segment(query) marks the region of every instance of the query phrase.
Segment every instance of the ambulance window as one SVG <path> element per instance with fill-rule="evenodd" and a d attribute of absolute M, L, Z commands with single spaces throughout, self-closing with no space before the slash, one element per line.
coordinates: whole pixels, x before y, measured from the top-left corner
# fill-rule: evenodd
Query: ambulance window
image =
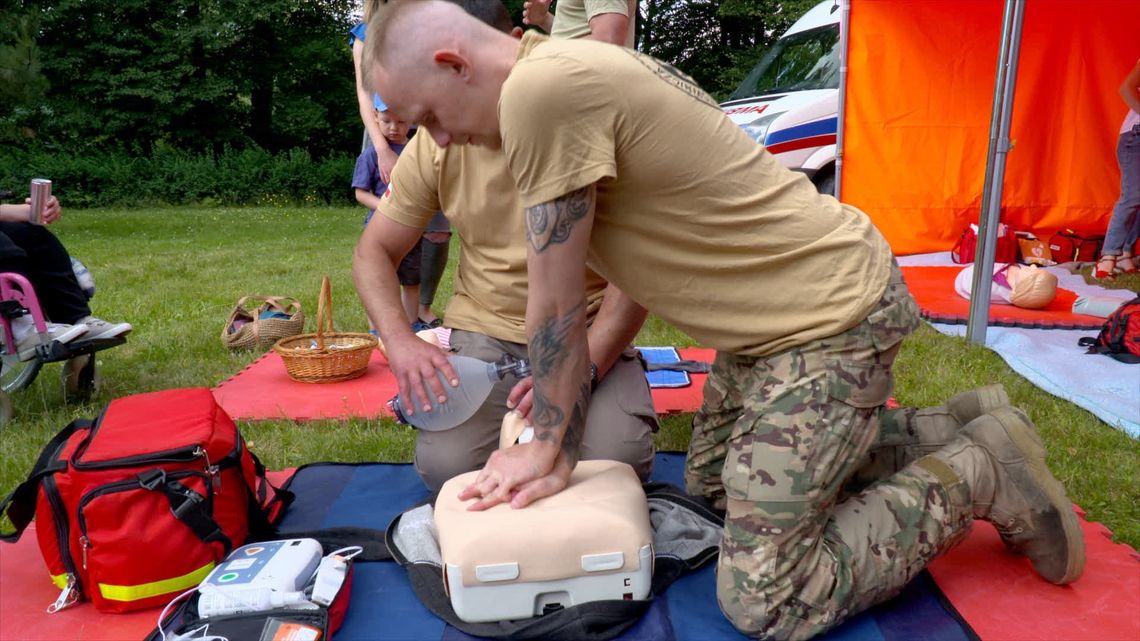
<path fill-rule="evenodd" d="M 839 24 L 832 24 L 790 35 L 777 40 L 731 96 L 729 100 L 793 91 L 838 88 L 839 78 Z"/>

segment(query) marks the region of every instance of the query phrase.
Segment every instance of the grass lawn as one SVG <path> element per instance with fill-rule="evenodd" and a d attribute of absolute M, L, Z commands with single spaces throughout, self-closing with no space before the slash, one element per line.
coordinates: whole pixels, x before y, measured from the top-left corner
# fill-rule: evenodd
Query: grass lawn
<path fill-rule="evenodd" d="M 365 331 L 366 319 L 353 288 L 350 270 L 352 248 L 360 231 L 363 209 L 347 208 L 190 208 L 66 211 L 63 219 L 52 228 L 73 254 L 85 262 L 95 276 L 98 292 L 92 303 L 94 314 L 108 320 L 132 322 L 136 328 L 126 345 L 98 354 L 103 386 L 99 396 L 86 404 L 66 404 L 59 378 L 60 364 L 45 366 L 32 386 L 13 395 L 15 419 L 0 432 L 0 491 L 7 493 L 26 475 L 47 439 L 74 418 L 95 415 L 103 404 L 116 396 L 183 386 L 214 386 L 259 356 L 254 353 L 230 353 L 220 343 L 221 328 L 236 300 L 245 294 L 290 295 L 302 300 L 310 332 L 315 326 L 316 302 L 322 274 L 332 277 L 336 328 L 347 331 Z M 1003 382 L 1013 402 L 1027 410 L 1049 446 L 1049 465 L 1067 487 L 1071 498 L 1085 508 L 1089 519 L 1105 523 L 1121 541 L 1140 549 L 1140 443 L 1072 404 L 1045 393 L 1009 369 L 995 353 L 923 326 L 904 346 L 896 366 L 896 396 L 903 405 L 937 405 L 954 393 L 992 382 Z M 411 429 L 388 421 L 349 420 L 298 424 L 287 420 L 240 424 L 252 449 L 273 469 L 316 461 L 411 461 L 413 439 Z M 693 345 L 688 338 L 653 317 L 636 341 L 643 345 Z M 685 450 L 691 415 L 670 416 L 657 440 L 661 449 Z M 440 313 L 451 292 L 450 271 L 441 286 L 435 310 Z M 1130 288 L 1140 289 L 1139 282 L 1125 282 Z"/>

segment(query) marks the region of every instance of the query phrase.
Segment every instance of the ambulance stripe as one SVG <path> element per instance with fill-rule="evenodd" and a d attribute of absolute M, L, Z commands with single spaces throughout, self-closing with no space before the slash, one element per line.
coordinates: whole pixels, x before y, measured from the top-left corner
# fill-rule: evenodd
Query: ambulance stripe
<path fill-rule="evenodd" d="M 807 137 L 816 137 L 824 135 L 830 135 L 834 138 L 837 132 L 838 122 L 837 118 L 827 118 L 822 120 L 806 123 L 769 133 L 766 139 L 766 143 L 770 148 L 773 144 L 788 142 Z"/>
<path fill-rule="evenodd" d="M 769 144 L 765 147 L 769 152 L 775 154 L 806 148 L 821 146 L 835 143 L 837 138 L 836 134 L 827 134 L 829 135 L 812 136 L 788 141 L 776 144 Z"/>

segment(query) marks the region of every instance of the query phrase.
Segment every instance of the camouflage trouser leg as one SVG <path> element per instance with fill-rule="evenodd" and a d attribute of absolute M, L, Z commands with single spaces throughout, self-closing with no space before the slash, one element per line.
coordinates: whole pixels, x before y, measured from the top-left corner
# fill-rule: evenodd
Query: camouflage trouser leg
<path fill-rule="evenodd" d="M 844 489 L 844 495 L 855 493 L 880 480 L 887 478 L 921 457 L 936 451 L 951 441 L 962 426 L 944 405 L 927 408 L 907 407 L 881 410 L 879 417 L 879 435 L 876 442 Z"/>
<path fill-rule="evenodd" d="M 955 480 L 916 464 L 849 501 L 836 504 L 841 487 L 858 468 L 877 439 L 879 410 L 892 390 L 891 366 L 902 339 L 917 325 L 917 309 L 896 271 L 877 309 L 852 330 L 762 359 L 718 355 L 705 390 L 705 404 L 695 418 L 686 475 L 688 490 L 722 502 L 728 511 L 718 566 L 717 591 L 721 608 L 732 623 L 745 634 L 774 639 L 806 639 L 895 594 L 935 555 L 955 542 L 970 524 L 970 514 L 960 498 L 952 503 L 944 485 Z"/>

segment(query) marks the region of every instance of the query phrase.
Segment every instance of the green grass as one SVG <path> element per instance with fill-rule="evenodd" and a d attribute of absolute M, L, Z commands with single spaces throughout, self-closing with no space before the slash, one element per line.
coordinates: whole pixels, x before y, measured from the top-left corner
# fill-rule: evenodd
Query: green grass
<path fill-rule="evenodd" d="M 95 314 L 109 320 L 128 320 L 136 328 L 126 345 L 98 354 L 104 387 L 91 403 L 67 404 L 60 384 L 58 363 L 46 366 L 32 386 L 13 395 L 15 419 L 0 431 L 0 491 L 7 493 L 25 476 L 46 440 L 74 417 L 93 416 L 111 397 L 181 386 L 214 386 L 259 356 L 254 353 L 229 353 L 220 342 L 221 328 L 236 300 L 244 294 L 287 295 L 302 299 L 310 330 L 315 326 L 316 299 L 322 274 L 332 278 L 337 328 L 361 332 L 368 326 L 350 279 L 351 252 L 363 218 L 361 208 L 247 208 L 173 209 L 68 211 L 53 229 L 72 253 L 89 265 L 99 289 L 92 305 Z M 1140 549 L 1140 444 L 1082 409 L 1043 392 L 1009 369 L 995 353 L 923 326 L 904 346 L 896 367 L 896 396 L 903 405 L 937 405 L 954 393 L 992 382 L 1003 383 L 1013 401 L 1028 411 L 1049 447 L 1049 464 L 1091 520 L 1104 522 L 1119 540 Z M 386 420 L 329 421 L 300 424 L 289 421 L 240 423 L 253 450 L 273 469 L 317 461 L 410 461 L 413 447 L 411 429 Z M 636 342 L 643 345 L 692 345 L 692 341 L 658 319 L 651 318 Z M 667 417 L 657 442 L 661 449 L 685 450 L 691 414 Z M 439 313 L 451 292 L 450 270 L 435 301 Z"/>

